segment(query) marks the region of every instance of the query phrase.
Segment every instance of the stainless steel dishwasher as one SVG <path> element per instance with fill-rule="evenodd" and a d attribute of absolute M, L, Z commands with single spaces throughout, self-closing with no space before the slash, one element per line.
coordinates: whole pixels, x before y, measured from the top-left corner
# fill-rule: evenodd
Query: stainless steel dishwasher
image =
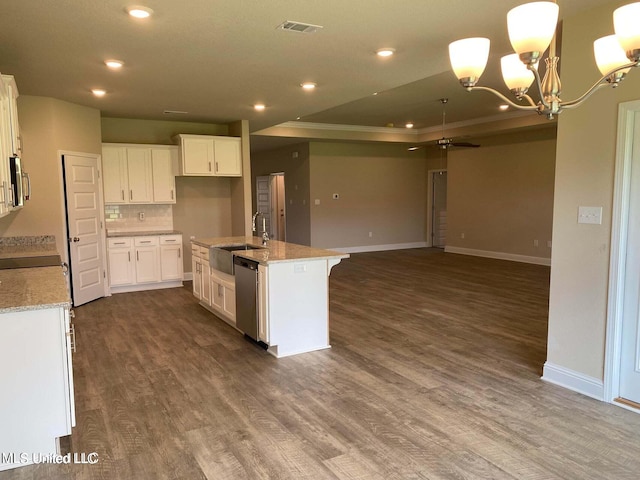
<path fill-rule="evenodd" d="M 258 283 L 258 262 L 239 257 L 234 255 L 234 265 L 236 289 L 236 327 L 242 331 L 247 336 L 257 342 L 258 340 L 258 299 L 257 295 Z"/>

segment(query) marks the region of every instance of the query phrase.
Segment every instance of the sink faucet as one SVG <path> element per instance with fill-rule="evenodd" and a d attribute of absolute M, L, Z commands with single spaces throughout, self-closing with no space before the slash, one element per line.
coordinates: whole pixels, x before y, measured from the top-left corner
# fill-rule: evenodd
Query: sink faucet
<path fill-rule="evenodd" d="M 263 222 L 262 245 L 266 246 L 269 240 L 269 236 L 266 230 L 266 219 L 263 213 L 259 211 L 258 211 L 253 215 L 252 220 L 252 230 L 255 234 L 257 232 L 256 221 L 257 217 L 261 215 L 262 215 Z"/>

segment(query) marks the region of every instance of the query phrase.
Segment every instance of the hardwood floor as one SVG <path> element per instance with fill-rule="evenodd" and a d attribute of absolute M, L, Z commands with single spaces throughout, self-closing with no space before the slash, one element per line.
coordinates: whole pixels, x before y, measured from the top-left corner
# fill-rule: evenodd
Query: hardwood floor
<path fill-rule="evenodd" d="M 549 267 L 448 254 L 430 248 L 356 255 L 334 268 L 330 279 L 331 349 L 278 360 L 243 339 L 239 333 L 197 305 L 189 288 L 122 294 L 99 300 L 76 309 L 77 350 L 75 361 L 77 426 L 71 438 L 70 452 L 99 453 L 97 465 L 36 465 L 0 473 L 0 479 L 129 479 L 387 479 L 639 479 L 640 415 L 580 395 L 539 380 L 546 350 Z"/>

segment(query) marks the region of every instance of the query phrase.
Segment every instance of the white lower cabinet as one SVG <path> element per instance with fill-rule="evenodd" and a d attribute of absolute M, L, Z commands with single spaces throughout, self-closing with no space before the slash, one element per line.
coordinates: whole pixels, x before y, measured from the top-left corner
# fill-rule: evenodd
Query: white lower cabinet
<path fill-rule="evenodd" d="M 211 268 L 209 261 L 209 249 L 192 243 L 192 261 L 193 283 L 193 295 L 200 300 L 200 304 L 204 306 L 212 312 L 229 323 L 235 326 L 236 316 L 235 291 L 235 280 L 234 276 Z"/>
<path fill-rule="evenodd" d="M 269 306 L 268 304 L 269 300 L 268 277 L 267 273 L 269 268 L 260 264 L 258 267 L 258 340 L 263 342 L 269 345 L 270 340 L 269 329 Z"/>
<path fill-rule="evenodd" d="M 182 256 L 182 235 L 162 235 L 156 236 L 118 237 L 108 238 L 108 249 L 109 281 L 112 293 L 174 287 L 182 286 L 183 271 Z"/>
<path fill-rule="evenodd" d="M 209 262 L 209 249 L 192 244 L 193 289 L 194 295 L 204 304 L 211 307 L 210 267 Z"/>
<path fill-rule="evenodd" d="M 70 435 L 75 424 L 75 410 L 72 363 L 72 352 L 75 348 L 75 336 L 68 307 L 55 307 L 0 314 L 0 363 L 4 366 L 2 378 L 2 393 L 0 397 L 0 453 L 0 471 L 33 463 L 33 454 L 37 453 L 43 456 L 59 453 L 57 441 L 59 437 Z M 22 461 L 21 453 L 27 453 L 29 457 Z"/>

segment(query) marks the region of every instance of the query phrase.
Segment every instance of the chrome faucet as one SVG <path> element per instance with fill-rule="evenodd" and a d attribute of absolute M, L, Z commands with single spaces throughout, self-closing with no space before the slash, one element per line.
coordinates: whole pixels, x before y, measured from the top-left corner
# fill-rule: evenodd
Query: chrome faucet
<path fill-rule="evenodd" d="M 252 220 L 252 231 L 257 234 L 256 220 L 258 216 L 262 215 L 263 221 L 263 222 L 262 245 L 266 246 L 269 240 L 269 236 L 266 230 L 266 222 L 265 217 L 263 213 L 259 211 L 258 211 L 253 215 Z"/>

